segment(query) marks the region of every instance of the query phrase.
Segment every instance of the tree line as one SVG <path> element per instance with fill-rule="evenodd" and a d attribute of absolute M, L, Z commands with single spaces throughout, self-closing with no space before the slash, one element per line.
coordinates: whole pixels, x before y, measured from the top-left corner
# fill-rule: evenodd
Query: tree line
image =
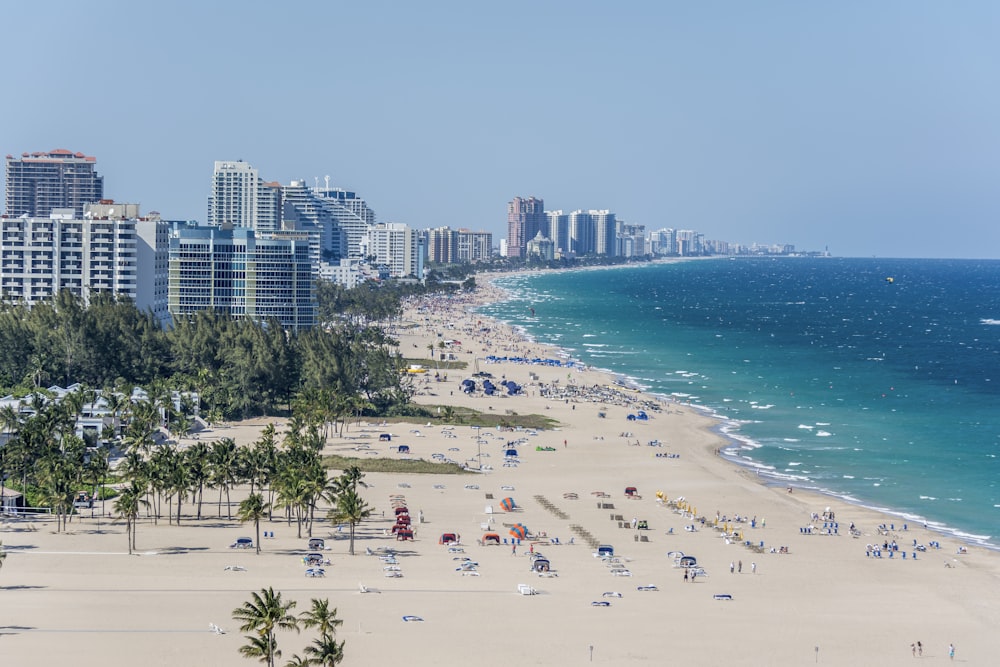
<path fill-rule="evenodd" d="M 163 327 L 151 313 L 140 311 L 129 298 L 108 293 L 93 293 L 88 302 L 66 290 L 30 308 L 22 303 L 0 303 L 0 390 L 22 396 L 55 384 L 68 386 L 74 383 L 124 393 L 136 386 L 160 386 L 200 393 L 203 409 L 216 420 L 273 414 L 287 407 L 298 394 L 327 390 L 365 405 L 375 415 L 404 411 L 411 394 L 403 378 L 395 341 L 385 334 L 386 325 L 400 316 L 404 297 L 434 289 L 455 289 L 451 286 L 394 285 L 381 287 L 367 284 L 349 290 L 321 280 L 316 292 L 323 325 L 298 333 L 286 332 L 275 322 L 240 321 L 208 309 L 176 320 L 169 327 Z"/>

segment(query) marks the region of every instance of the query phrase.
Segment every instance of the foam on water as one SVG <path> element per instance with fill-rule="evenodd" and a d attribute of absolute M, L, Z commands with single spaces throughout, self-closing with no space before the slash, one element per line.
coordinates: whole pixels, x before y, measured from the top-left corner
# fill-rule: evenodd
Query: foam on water
<path fill-rule="evenodd" d="M 1000 396 L 1000 332 L 1000 261 L 787 259 L 782 261 L 692 262 L 595 272 L 547 273 L 506 282 L 512 301 L 483 308 L 484 312 L 523 328 L 539 340 L 579 352 L 579 359 L 625 377 L 642 378 L 643 387 L 721 419 L 719 432 L 731 438 L 738 452 L 725 457 L 780 480 L 791 454 L 797 472 L 810 471 L 796 483 L 901 516 L 927 517 L 927 524 L 979 541 L 1000 531 L 1000 490 L 993 481 L 1000 478 L 1000 423 L 995 408 Z M 536 308 L 535 319 L 527 320 L 528 304 Z M 588 348 L 596 337 L 605 348 Z M 895 282 L 887 286 L 884 276 L 893 274 Z"/>

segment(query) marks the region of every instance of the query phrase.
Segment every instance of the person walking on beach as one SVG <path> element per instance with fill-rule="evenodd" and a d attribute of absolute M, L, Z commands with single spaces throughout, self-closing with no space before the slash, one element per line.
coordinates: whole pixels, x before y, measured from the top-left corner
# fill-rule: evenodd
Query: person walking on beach
<path fill-rule="evenodd" d="M 738 573 L 742 573 L 742 562 L 741 559 L 738 563 Z"/>
<path fill-rule="evenodd" d="M 730 564 L 730 570 L 731 574 L 735 573 L 735 564 L 736 563 L 732 562 Z"/>
<path fill-rule="evenodd" d="M 917 641 L 916 645 L 917 645 L 918 656 L 922 657 L 922 645 L 921 641 Z"/>
<path fill-rule="evenodd" d="M 911 654 L 914 656 L 912 657 L 916 657 L 916 645 L 911 643 Z"/>
<path fill-rule="evenodd" d="M 756 564 L 757 563 L 753 562 L 751 564 L 751 570 L 752 574 L 755 574 L 756 572 Z"/>
<path fill-rule="evenodd" d="M 516 543 L 512 543 L 512 556 L 516 556 Z"/>
<path fill-rule="evenodd" d="M 950 643 L 949 646 L 948 651 L 949 659 L 953 661 L 955 653 L 955 648 L 953 644 Z"/>

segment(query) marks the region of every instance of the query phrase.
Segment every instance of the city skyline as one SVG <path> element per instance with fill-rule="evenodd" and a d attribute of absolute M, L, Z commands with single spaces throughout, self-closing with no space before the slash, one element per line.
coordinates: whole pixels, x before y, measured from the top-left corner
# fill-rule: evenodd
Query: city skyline
<path fill-rule="evenodd" d="M 447 2 L 423 8 L 400 4 L 385 8 L 307 3 L 290 12 L 241 11 L 181 1 L 165 7 L 56 2 L 54 6 L 13 5 L 6 14 L 9 30 L 32 49 L 31 34 L 87 35 L 88 70 L 100 76 L 79 77 L 64 66 L 65 52 L 38 40 L 28 67 L 12 67 L 0 120 L 7 130 L 0 148 L 6 155 L 61 147 L 98 156 L 110 199 L 136 202 L 169 218 L 205 221 L 206 183 L 215 160 L 246 160 L 280 183 L 325 181 L 362 194 L 383 220 L 421 229 L 442 227 L 483 229 L 506 238 L 506 204 L 514 195 L 535 195 L 563 207 L 610 210 L 628 224 L 702 230 L 713 238 L 749 244 L 785 243 L 844 256 L 1000 257 L 1000 204 L 992 192 L 1000 170 L 1000 97 L 992 85 L 1000 71 L 1000 47 L 992 37 L 1000 25 L 1000 8 L 988 2 L 964 3 L 962 13 L 928 1 L 828 7 L 782 2 L 709 8 L 672 3 L 607 6 L 596 3 L 519 3 L 487 8 Z"/>

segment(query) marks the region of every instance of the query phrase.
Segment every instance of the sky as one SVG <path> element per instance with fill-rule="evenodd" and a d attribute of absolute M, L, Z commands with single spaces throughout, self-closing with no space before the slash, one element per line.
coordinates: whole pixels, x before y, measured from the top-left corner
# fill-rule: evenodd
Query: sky
<path fill-rule="evenodd" d="M 708 238 L 740 243 L 783 244 L 845 256 L 1000 258 L 1000 4 L 991 0 L 948 2 L 655 1 L 359 2 L 169 1 L 8 2 L 4 9 L 5 52 L 0 110 L 0 153 L 14 154 L 63 148 L 96 156 L 107 196 L 174 219 L 204 220 L 214 161 L 243 159 L 269 181 L 323 183 L 357 192 L 375 210 L 378 221 L 492 231 L 496 243 L 506 235 L 506 204 L 515 196 L 544 198 L 546 210 L 609 209 L 629 224 L 699 230 Z"/>

